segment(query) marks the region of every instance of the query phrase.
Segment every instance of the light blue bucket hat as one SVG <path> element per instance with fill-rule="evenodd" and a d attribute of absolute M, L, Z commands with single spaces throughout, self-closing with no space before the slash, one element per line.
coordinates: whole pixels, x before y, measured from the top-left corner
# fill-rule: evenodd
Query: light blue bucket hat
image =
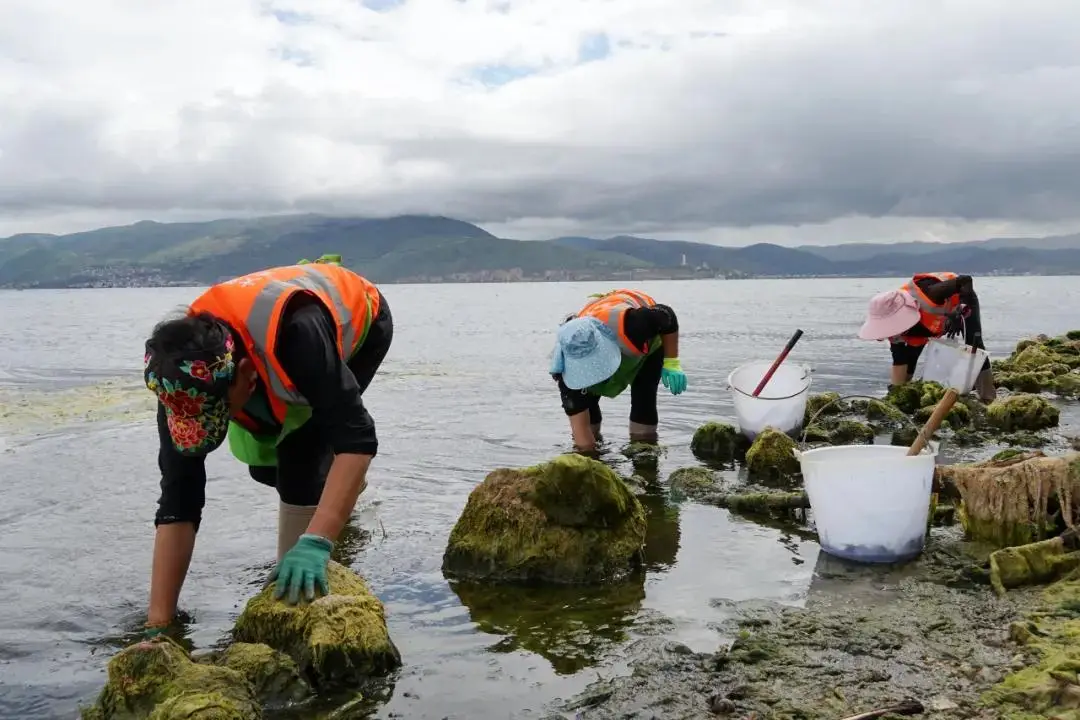
<path fill-rule="evenodd" d="M 561 374 L 564 384 L 571 390 L 583 389 L 602 382 L 610 378 L 620 366 L 622 358 L 619 344 L 612 331 L 600 321 L 590 316 L 569 320 L 558 329 L 556 346 L 553 351 L 550 374 Z"/>

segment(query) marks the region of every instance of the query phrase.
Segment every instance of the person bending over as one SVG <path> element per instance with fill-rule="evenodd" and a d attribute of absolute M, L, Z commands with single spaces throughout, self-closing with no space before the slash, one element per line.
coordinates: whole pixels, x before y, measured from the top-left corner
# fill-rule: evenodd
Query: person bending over
<path fill-rule="evenodd" d="M 674 309 L 658 303 L 641 291 L 622 289 L 595 296 L 582 310 L 566 319 L 559 329 L 549 371 L 559 388 L 564 410 L 569 419 L 575 449 L 581 452 L 594 452 L 603 417 L 598 403 L 601 397 L 615 398 L 629 386 L 631 394 L 629 433 L 632 441 L 656 441 L 658 423 L 657 400 L 658 387 L 661 382 L 674 395 L 680 395 L 688 384 L 679 362 L 678 321 Z"/>
<path fill-rule="evenodd" d="M 366 485 L 366 473 L 378 447 L 375 424 L 361 400 L 393 341 L 393 322 L 386 299 L 371 282 L 325 257 L 315 262 L 268 269 L 214 285 L 191 304 L 185 316 L 159 323 L 146 343 L 144 377 L 147 387 L 157 395 L 161 489 L 156 516 L 147 635 L 157 634 L 172 622 L 189 565 L 205 501 L 205 457 L 227 439 L 231 453 L 248 467 L 252 479 L 276 489 L 279 500 L 277 536 L 276 594 L 294 605 L 302 594 L 313 600 L 316 588 L 327 594 L 327 565 L 334 543 Z"/>
<path fill-rule="evenodd" d="M 900 385 L 912 379 L 920 355 L 930 338 L 964 336 L 965 344 L 985 350 L 982 332 L 980 307 L 971 276 L 945 272 L 917 274 L 900 288 L 879 293 L 870 300 L 867 317 L 858 334 L 859 339 L 889 340 L 892 360 L 890 381 L 892 385 Z M 986 359 L 976 380 L 974 390 L 983 402 L 991 402 L 996 396 L 990 362 Z"/>

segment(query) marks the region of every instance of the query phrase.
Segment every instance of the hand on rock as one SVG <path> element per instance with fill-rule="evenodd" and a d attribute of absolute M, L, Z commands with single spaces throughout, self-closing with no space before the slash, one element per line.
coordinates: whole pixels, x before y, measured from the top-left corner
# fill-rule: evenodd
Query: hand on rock
<path fill-rule="evenodd" d="M 296 544 L 284 555 L 271 574 L 270 581 L 276 581 L 274 599 L 280 599 L 288 591 L 285 601 L 292 606 L 298 602 L 301 590 L 308 601 L 314 600 L 316 586 L 324 596 L 329 593 L 327 574 L 327 565 L 334 545 L 330 540 L 317 535 L 306 533 L 300 537 Z"/>

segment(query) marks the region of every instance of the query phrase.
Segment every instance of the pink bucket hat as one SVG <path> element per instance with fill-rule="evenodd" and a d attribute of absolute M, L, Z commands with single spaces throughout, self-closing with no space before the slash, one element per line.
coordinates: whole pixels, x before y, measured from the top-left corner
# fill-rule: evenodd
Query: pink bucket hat
<path fill-rule="evenodd" d="M 902 334 L 916 324 L 921 317 L 915 298 L 903 290 L 891 290 L 877 294 L 870 300 L 866 319 L 858 333 L 858 338 L 866 340 L 881 340 Z"/>

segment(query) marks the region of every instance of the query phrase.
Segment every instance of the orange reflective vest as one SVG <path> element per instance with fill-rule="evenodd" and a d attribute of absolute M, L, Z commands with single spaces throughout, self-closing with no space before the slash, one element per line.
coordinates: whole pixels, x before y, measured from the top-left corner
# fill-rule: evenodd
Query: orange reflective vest
<path fill-rule="evenodd" d="M 654 307 L 656 303 L 651 297 L 639 291 L 618 288 L 590 302 L 578 313 L 578 317 L 593 317 L 604 323 L 615 335 L 619 343 L 622 354 L 628 357 L 641 357 L 647 355 L 654 348 L 650 345 L 643 350 L 634 345 L 627 336 L 625 330 L 625 312 L 630 309 Z"/>
<path fill-rule="evenodd" d="M 918 285 L 918 281 L 924 279 L 933 279 L 939 281 L 953 280 L 957 277 L 957 273 L 947 272 L 915 274 L 910 280 L 899 288 L 914 297 L 918 305 L 920 314 L 920 324 L 927 328 L 934 337 L 940 337 L 945 331 L 945 316 L 957 308 L 960 303 L 959 293 L 955 293 L 946 300 L 944 304 L 935 304 Z M 913 346 L 922 346 L 928 342 L 929 337 L 910 336 L 902 335 L 897 338 L 900 342 Z"/>
<path fill-rule="evenodd" d="M 279 424 L 284 424 L 288 406 L 308 406 L 308 402 L 299 392 L 280 364 L 275 353 L 280 324 L 286 304 L 296 293 L 306 293 L 318 298 L 335 320 L 337 347 L 342 358 L 347 359 L 366 337 L 372 321 L 380 309 L 379 291 L 371 282 L 342 266 L 317 263 L 273 268 L 238 277 L 213 286 L 191 303 L 189 313 L 208 312 L 226 323 L 237 333 L 266 388 L 271 412 Z M 256 424 L 245 413 L 235 419 L 243 427 L 252 431 Z"/>

